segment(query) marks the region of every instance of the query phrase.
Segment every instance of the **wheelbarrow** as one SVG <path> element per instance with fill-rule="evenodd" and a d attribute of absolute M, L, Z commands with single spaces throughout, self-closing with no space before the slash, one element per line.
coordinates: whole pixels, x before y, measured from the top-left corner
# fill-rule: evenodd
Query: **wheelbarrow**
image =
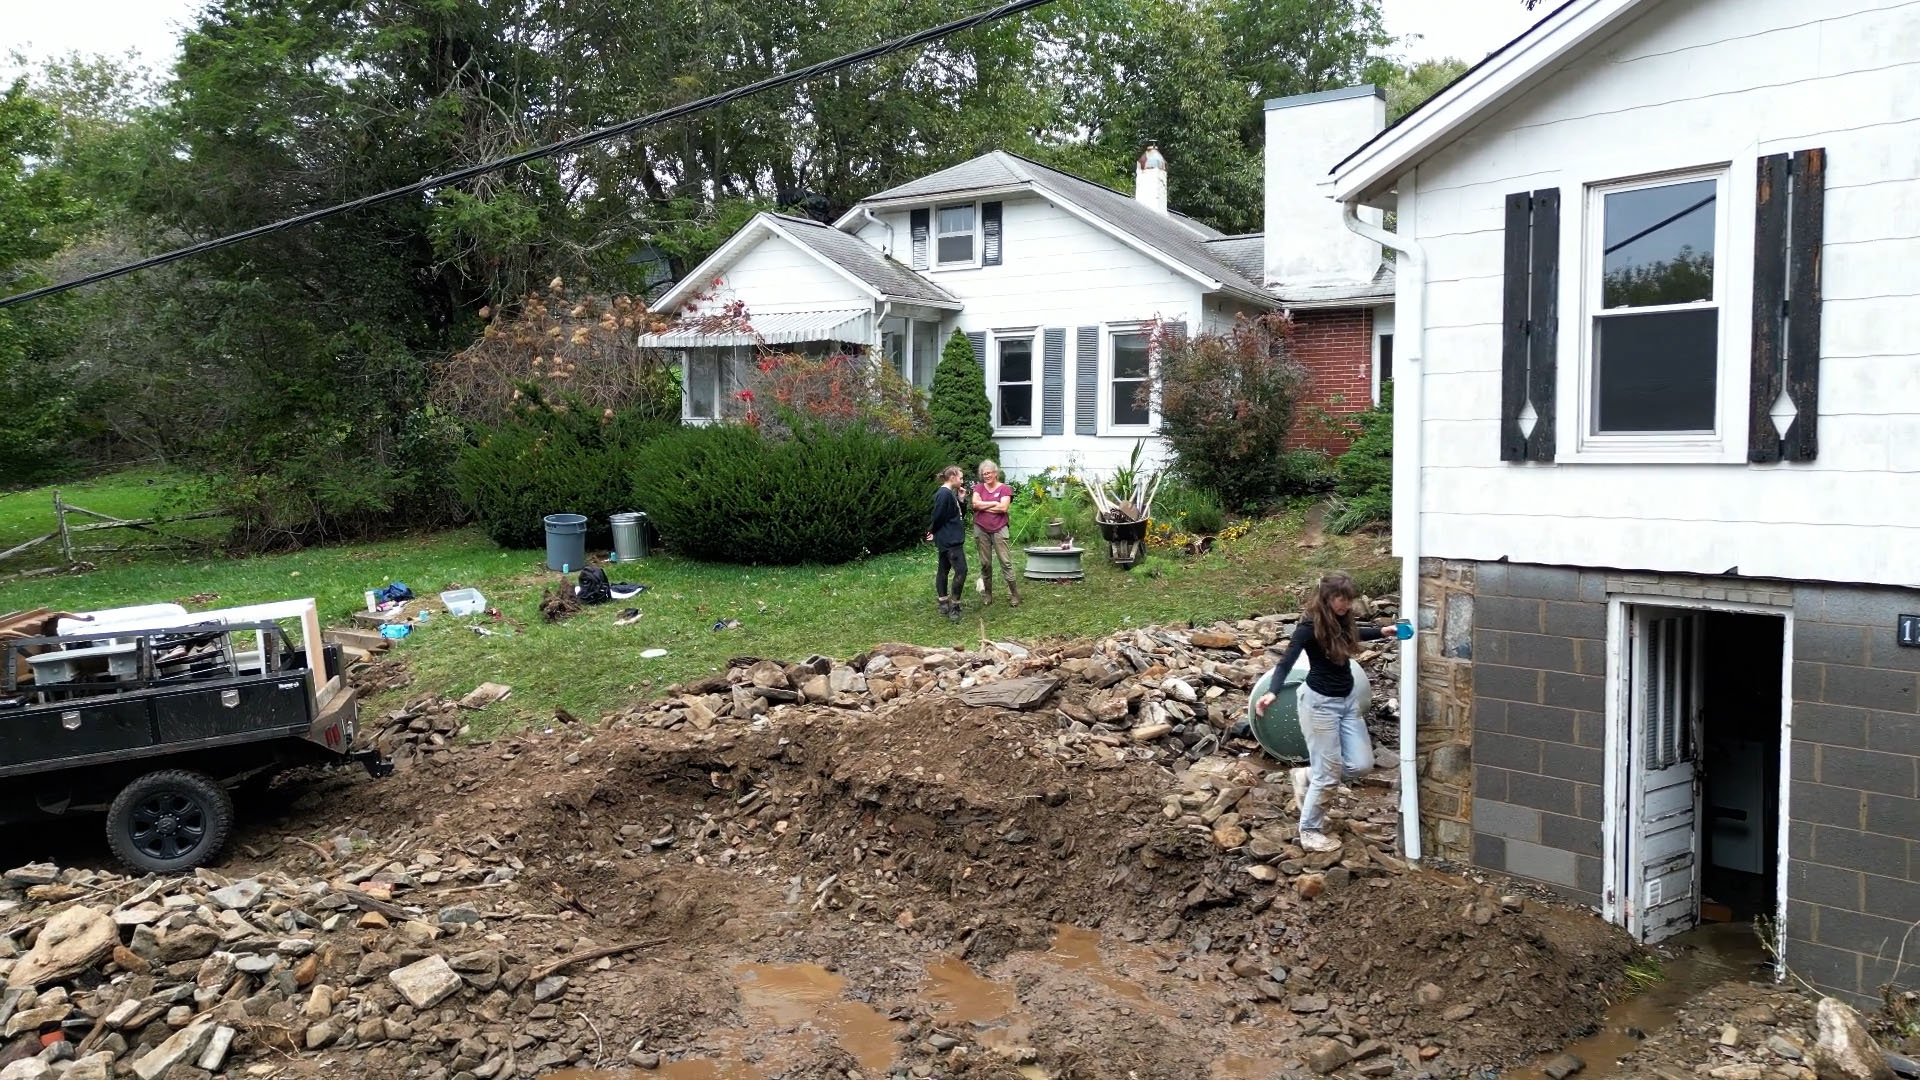
<path fill-rule="evenodd" d="M 1150 522 L 1145 518 L 1135 521 L 1117 522 L 1101 521 L 1097 522 L 1100 532 L 1107 543 L 1110 562 L 1126 571 L 1141 560 L 1145 551 L 1145 540 Z"/>

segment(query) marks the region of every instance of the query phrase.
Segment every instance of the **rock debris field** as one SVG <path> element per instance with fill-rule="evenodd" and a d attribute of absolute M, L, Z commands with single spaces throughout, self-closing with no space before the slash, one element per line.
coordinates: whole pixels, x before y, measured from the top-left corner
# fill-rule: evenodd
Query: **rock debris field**
<path fill-rule="evenodd" d="M 0 1079 L 197 1080 L 212 1076 L 497 1080 L 565 1074 L 715 1078 L 1047 1077 L 1056 1078 L 1476 1077 L 1532 1061 L 1591 1027 L 1619 990 L 1630 943 L 1593 917 L 1406 864 L 1397 856 L 1393 771 L 1350 778 L 1332 814 L 1341 851 L 1309 856 L 1298 847 L 1289 774 L 1250 744 L 1221 740 L 1292 620 L 1279 616 L 1202 628 L 1147 628 L 1066 646 L 981 643 L 967 651 L 892 645 L 843 661 L 739 657 L 727 671 L 591 725 L 561 715 L 538 729 L 480 744 L 461 738 L 468 719 L 505 689 L 363 715 L 362 728 L 402 762 L 383 782 L 342 772 L 289 778 L 275 806 L 249 812 L 223 866 L 186 876 L 127 878 L 99 868 L 99 854 L 16 867 L 0 880 Z M 1392 692 L 1381 658 L 1369 655 L 1377 702 Z M 404 676 L 371 663 L 357 677 L 390 686 Z"/>

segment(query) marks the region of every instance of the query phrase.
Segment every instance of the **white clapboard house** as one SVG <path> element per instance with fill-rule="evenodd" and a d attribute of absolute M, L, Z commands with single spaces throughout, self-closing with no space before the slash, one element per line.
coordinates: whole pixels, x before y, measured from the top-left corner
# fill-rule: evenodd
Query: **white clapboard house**
<path fill-rule="evenodd" d="M 1378 243 L 1349 233 L 1317 187 L 1326 170 L 1349 146 L 1383 127 L 1385 103 L 1371 86 L 1268 103 L 1266 234 L 1227 236 L 1167 208 L 1168 161 L 1151 147 L 1140 159 L 1132 196 L 1005 152 L 991 152 L 864 199 L 832 225 L 771 212 L 757 216 L 661 299 L 657 309 L 687 317 L 677 329 L 644 337 L 642 345 L 676 351 L 685 367 L 685 419 L 700 423 L 729 415 L 761 349 L 879 356 L 917 386 L 928 388 L 942 348 L 956 330 L 966 335 L 985 373 L 1004 467 L 1018 476 L 1050 467 L 1107 471 L 1125 463 L 1139 439 L 1159 453 L 1156 418 L 1137 393 L 1150 374 L 1149 329 L 1158 322 L 1179 331 L 1225 329 L 1238 316 L 1291 308 L 1302 325 L 1300 357 L 1317 380 L 1309 404 L 1342 413 L 1367 407 L 1377 392 L 1382 365 L 1391 365 L 1391 276 Z M 747 323 L 695 317 L 743 309 Z"/>
<path fill-rule="evenodd" d="M 1913 987 L 1920 911 L 1920 46 L 1920 1 L 1897 0 L 1568 0 L 1426 104 L 1346 156 L 1330 174 L 1330 194 L 1348 210 L 1394 211 L 1396 235 L 1353 226 L 1397 249 L 1395 540 L 1424 631 L 1403 686 L 1409 799 L 1425 851 L 1553 885 L 1653 942 L 1710 920 L 1764 919 L 1787 966 L 1821 987 L 1864 1000 L 1894 977 Z"/>

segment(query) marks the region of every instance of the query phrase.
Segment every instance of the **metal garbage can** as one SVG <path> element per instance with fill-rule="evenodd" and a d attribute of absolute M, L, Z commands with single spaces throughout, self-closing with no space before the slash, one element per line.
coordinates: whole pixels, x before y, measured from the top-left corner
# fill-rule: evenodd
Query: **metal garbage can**
<path fill-rule="evenodd" d="M 1248 717 L 1255 739 L 1270 756 L 1283 760 L 1304 760 L 1309 756 L 1299 717 L 1299 690 L 1310 668 L 1304 654 L 1292 670 L 1286 673 L 1275 701 L 1265 714 L 1254 712 L 1254 705 L 1270 688 L 1275 668 L 1259 677 L 1249 696 Z M 1361 716 L 1365 717 L 1371 706 L 1371 683 L 1357 660 L 1349 660 L 1350 671 L 1354 680 L 1353 694 Z"/>
<path fill-rule="evenodd" d="M 612 526 L 615 560 L 619 562 L 626 562 L 647 557 L 651 553 L 647 533 L 647 515 L 642 512 L 612 514 L 609 519 Z"/>
<path fill-rule="evenodd" d="M 580 570 L 586 564 L 586 545 L 587 517 L 576 514 L 551 514 L 544 518 L 546 538 L 546 567 L 551 570 L 570 572 Z"/>

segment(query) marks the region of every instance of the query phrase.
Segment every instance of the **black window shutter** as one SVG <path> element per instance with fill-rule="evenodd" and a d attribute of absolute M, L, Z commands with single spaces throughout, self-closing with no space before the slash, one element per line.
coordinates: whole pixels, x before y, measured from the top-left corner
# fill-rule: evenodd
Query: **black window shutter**
<path fill-rule="evenodd" d="M 1758 161 L 1748 459 L 1754 463 L 1814 460 L 1817 454 L 1818 387 L 1822 301 L 1821 266 L 1823 245 L 1825 150 L 1812 149 L 1763 157 Z M 1784 390 L 1795 413 L 1783 437 L 1776 426 L 1771 412 Z"/>
<path fill-rule="evenodd" d="M 1065 329 L 1049 328 L 1043 333 L 1042 435 L 1059 435 L 1064 433 Z"/>
<path fill-rule="evenodd" d="M 1504 461 L 1553 461 L 1556 447 L 1555 427 L 1558 271 L 1560 197 L 1557 188 L 1511 194 L 1506 201 L 1502 361 L 1500 458 Z M 1531 404 L 1534 424 L 1530 433 L 1522 419 Z"/>
<path fill-rule="evenodd" d="M 981 262 L 986 266 L 996 266 L 1002 264 L 1002 203 L 997 201 L 982 203 L 983 256 Z"/>
<path fill-rule="evenodd" d="M 984 370 L 986 362 L 986 342 L 987 336 L 985 332 L 973 332 L 966 335 L 976 361 Z"/>
<path fill-rule="evenodd" d="M 1078 327 L 1076 349 L 1075 431 L 1079 435 L 1097 435 L 1100 330 L 1098 326 Z"/>
<path fill-rule="evenodd" d="M 910 212 L 911 250 L 911 268 L 917 270 L 925 270 L 929 268 L 930 209 L 917 209 Z"/>

